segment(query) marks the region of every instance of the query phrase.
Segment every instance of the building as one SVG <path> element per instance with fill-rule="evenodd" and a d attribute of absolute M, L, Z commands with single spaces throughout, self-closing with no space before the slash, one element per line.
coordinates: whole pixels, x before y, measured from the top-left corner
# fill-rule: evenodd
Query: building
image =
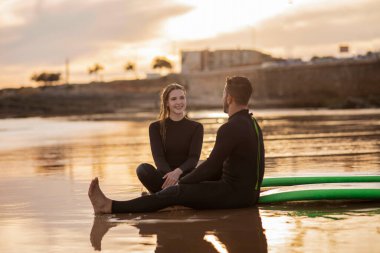
<path fill-rule="evenodd" d="M 156 79 L 161 77 L 162 76 L 158 73 L 146 73 L 146 79 Z"/>
<path fill-rule="evenodd" d="M 226 69 L 234 67 L 254 65 L 259 65 L 265 62 L 277 60 L 270 55 L 259 52 L 255 50 L 221 50 L 211 51 L 207 50 L 199 51 L 181 51 L 181 72 L 186 73 L 208 71 Z"/>

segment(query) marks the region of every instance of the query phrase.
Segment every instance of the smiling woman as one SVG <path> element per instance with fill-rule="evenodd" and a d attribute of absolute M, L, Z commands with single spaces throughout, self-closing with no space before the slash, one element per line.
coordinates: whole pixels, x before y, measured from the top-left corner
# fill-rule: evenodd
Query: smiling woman
<path fill-rule="evenodd" d="M 203 139 L 203 125 L 185 117 L 186 104 L 187 106 L 185 88 L 179 84 L 173 83 L 165 87 L 161 94 L 161 103 L 159 116 L 159 120 L 150 124 L 149 131 L 151 149 L 156 168 L 153 165 L 145 163 L 139 165 L 136 171 L 139 179 L 149 192 L 154 193 L 168 187 L 176 184 L 180 178 L 193 170 L 198 163 L 201 151 Z"/>

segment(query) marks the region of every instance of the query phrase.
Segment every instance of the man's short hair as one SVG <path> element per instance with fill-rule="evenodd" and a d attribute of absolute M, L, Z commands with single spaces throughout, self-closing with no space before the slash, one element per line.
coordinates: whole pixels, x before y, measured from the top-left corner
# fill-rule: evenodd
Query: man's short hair
<path fill-rule="evenodd" d="M 235 76 L 231 77 L 227 77 L 226 82 L 226 92 L 234 98 L 236 103 L 240 105 L 248 105 L 249 100 L 252 94 L 253 89 L 251 83 L 246 77 L 238 76 Z"/>

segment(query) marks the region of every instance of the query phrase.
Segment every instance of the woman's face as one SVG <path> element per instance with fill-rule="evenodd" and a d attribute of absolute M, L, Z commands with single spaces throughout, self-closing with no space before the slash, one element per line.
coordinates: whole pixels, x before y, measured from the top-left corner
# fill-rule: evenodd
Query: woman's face
<path fill-rule="evenodd" d="M 186 97 L 184 91 L 179 89 L 175 89 L 177 90 L 174 90 L 169 93 L 167 105 L 171 114 L 182 114 L 183 116 L 185 109 L 186 111 Z"/>

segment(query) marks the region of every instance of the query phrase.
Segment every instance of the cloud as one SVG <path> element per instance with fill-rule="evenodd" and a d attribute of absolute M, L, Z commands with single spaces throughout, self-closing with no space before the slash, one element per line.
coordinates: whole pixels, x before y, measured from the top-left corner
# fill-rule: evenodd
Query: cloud
<path fill-rule="evenodd" d="M 380 2 L 376 0 L 372 0 L 348 5 L 342 4 L 334 6 L 323 6 L 318 8 L 308 9 L 298 12 L 279 16 L 261 23 L 258 28 L 258 42 L 266 47 L 287 46 L 310 46 L 322 44 L 336 43 L 354 41 L 366 41 L 380 38 L 380 30 L 378 26 L 380 22 L 380 17 L 379 13 L 380 7 Z"/>
<path fill-rule="evenodd" d="M 168 18 L 188 12 L 191 8 L 184 6 L 171 4 L 167 1 L 151 0 L 148 4 L 139 0 L 120 0 L 95 2 L 91 4 L 72 0 L 63 2 L 49 7 L 42 1 L 38 1 L 34 7 L 20 7 L 15 14 L 28 18 L 24 24 L 16 26 L 0 27 L 0 48 L 1 54 L 0 65 L 35 64 L 51 64 L 62 63 L 66 57 L 77 57 L 94 54 L 95 52 L 116 44 L 141 42 L 153 39 L 160 34 L 161 27 Z"/>
<path fill-rule="evenodd" d="M 340 3 L 336 5 L 324 6 L 316 6 L 300 9 L 293 12 L 289 12 L 264 20 L 254 27 L 246 27 L 234 32 L 220 34 L 211 38 L 207 39 L 188 41 L 184 41 L 180 43 L 181 47 L 187 49 L 199 49 L 209 48 L 213 49 L 228 48 L 248 48 L 252 47 L 270 50 L 276 48 L 281 48 L 285 49 L 290 48 L 294 51 L 298 49 L 303 52 L 306 52 L 308 47 L 311 51 L 317 48 L 328 45 L 334 45 L 334 50 L 336 50 L 338 44 L 352 42 L 365 44 L 365 42 L 378 41 L 380 38 L 380 30 L 378 26 L 380 23 L 380 2 L 376 0 L 369 0 L 349 5 L 346 3 Z"/>
<path fill-rule="evenodd" d="M 120 67 L 126 58 L 137 61 L 139 71 L 148 70 L 150 57 L 161 54 L 174 54 L 177 49 L 185 50 L 247 48 L 255 47 L 277 56 L 309 57 L 314 54 L 332 54 L 337 52 L 337 44 L 348 43 L 352 49 L 359 48 L 366 50 L 380 50 L 380 29 L 378 29 L 380 4 L 379 0 L 347 1 L 331 0 L 331 4 L 325 0 L 308 6 L 305 4 L 279 15 L 268 18 L 258 24 L 250 26 L 246 23 L 241 29 L 226 33 L 217 34 L 204 39 L 193 39 L 187 40 L 169 36 L 166 32 L 167 21 L 179 22 L 172 18 L 196 11 L 197 6 L 190 7 L 170 0 L 105 0 L 78 1 L 72 0 L 38 0 L 32 1 L 14 0 L 4 3 L 17 3 L 13 5 L 0 3 L 0 62 L 1 70 L 0 83 L 27 83 L 31 73 L 38 70 L 62 68 L 65 59 L 69 57 L 71 64 L 72 78 L 76 80 L 75 71 L 86 74 L 86 68 L 96 60 L 106 65 L 107 73 L 120 71 L 120 74 L 125 74 Z M 196 25 L 209 20 L 223 24 L 229 21 L 217 19 L 211 14 L 218 10 L 212 8 L 200 13 L 199 19 L 185 23 L 197 31 Z M 191 30 L 182 24 L 179 28 L 191 35 Z M 252 15 L 258 14 L 253 8 Z"/>

